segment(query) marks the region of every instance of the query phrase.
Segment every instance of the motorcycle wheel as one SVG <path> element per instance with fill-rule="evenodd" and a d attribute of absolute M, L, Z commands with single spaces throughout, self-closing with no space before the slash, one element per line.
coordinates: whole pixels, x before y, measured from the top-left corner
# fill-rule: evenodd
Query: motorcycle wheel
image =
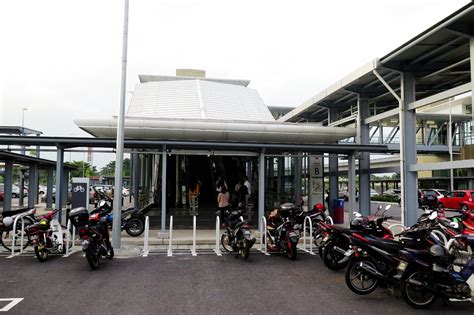
<path fill-rule="evenodd" d="M 48 256 L 48 251 L 41 245 L 35 245 L 34 248 L 35 255 L 40 262 L 44 262 L 47 260 Z"/>
<path fill-rule="evenodd" d="M 290 240 L 287 241 L 287 246 L 286 253 L 287 257 L 292 260 L 296 260 L 297 254 L 297 243 Z"/>
<path fill-rule="evenodd" d="M 345 255 L 336 250 L 336 247 L 338 247 L 341 245 L 337 243 L 339 242 L 333 240 L 333 241 L 328 242 L 324 247 L 323 256 L 323 260 L 326 267 L 334 271 L 337 271 L 345 268 L 349 262 L 350 261 L 346 261 L 341 263 L 339 261 L 343 259 Z"/>
<path fill-rule="evenodd" d="M 378 279 L 371 275 L 360 267 L 362 262 L 372 268 L 376 269 L 375 265 L 371 261 L 366 259 L 361 260 L 352 260 L 346 270 L 345 276 L 345 280 L 346 284 L 351 291 L 357 294 L 362 295 L 366 295 L 371 293 L 377 288 L 378 284 Z"/>
<path fill-rule="evenodd" d="M 92 270 L 96 270 L 99 266 L 99 256 L 100 256 L 96 248 L 96 245 L 94 244 L 90 244 L 86 252 L 86 258 L 88 262 L 90 267 Z"/>
<path fill-rule="evenodd" d="M 132 217 L 126 224 L 125 230 L 127 234 L 133 237 L 135 237 L 139 236 L 143 233 L 145 228 L 144 223 L 145 222 L 136 217 Z"/>
<path fill-rule="evenodd" d="M 221 244 L 225 251 L 229 252 L 233 252 L 234 250 L 232 246 L 230 245 L 230 241 L 229 237 L 225 232 L 221 237 Z"/>
<path fill-rule="evenodd" d="M 13 241 L 13 228 L 11 227 L 0 231 L 0 241 L 3 247 L 7 250 L 11 252 L 11 245 Z M 19 252 L 21 243 L 21 223 L 19 220 L 17 223 L 17 227 L 15 243 L 15 252 Z M 30 225 L 34 223 L 33 219 L 27 216 L 23 218 L 25 222 L 24 226 L 25 228 Z M 23 238 L 23 250 L 29 245 L 30 245 L 28 237 L 25 231 Z"/>
<path fill-rule="evenodd" d="M 413 307 L 419 309 L 425 309 L 434 303 L 436 299 L 436 295 L 428 290 L 427 290 L 425 286 L 419 286 L 408 281 L 413 280 L 420 282 L 429 282 L 430 277 L 429 273 L 421 271 L 415 271 L 407 276 L 406 280 L 401 284 L 401 290 L 402 296 L 406 303 Z"/>

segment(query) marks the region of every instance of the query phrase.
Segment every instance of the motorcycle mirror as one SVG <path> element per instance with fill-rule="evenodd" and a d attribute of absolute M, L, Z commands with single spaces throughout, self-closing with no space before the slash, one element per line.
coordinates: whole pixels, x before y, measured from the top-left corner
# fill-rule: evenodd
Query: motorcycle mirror
<path fill-rule="evenodd" d="M 434 211 L 429 215 L 429 219 L 432 220 L 436 219 L 438 215 L 436 211 Z"/>
<path fill-rule="evenodd" d="M 387 206 L 386 204 L 385 211 L 388 211 L 391 207 L 391 206 L 389 203 Z"/>
<path fill-rule="evenodd" d="M 363 216 L 358 212 L 353 212 L 354 217 L 358 218 Z"/>
<path fill-rule="evenodd" d="M 450 222 L 450 226 L 456 229 L 460 228 L 459 227 L 459 224 L 456 222 Z"/>
<path fill-rule="evenodd" d="M 98 205 L 100 207 L 104 207 L 106 203 L 106 201 L 105 200 L 101 200 Z"/>

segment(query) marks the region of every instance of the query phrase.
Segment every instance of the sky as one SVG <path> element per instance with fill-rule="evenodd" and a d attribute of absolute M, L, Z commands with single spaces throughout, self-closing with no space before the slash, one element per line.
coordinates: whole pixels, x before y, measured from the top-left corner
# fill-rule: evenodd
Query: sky
<path fill-rule="evenodd" d="M 207 77 L 251 80 L 250 87 L 258 90 L 265 103 L 270 106 L 297 106 L 351 72 L 375 58 L 383 56 L 469 2 L 468 0 L 407 0 L 311 1 L 245 0 L 233 1 L 211 0 L 130 0 L 127 81 L 127 91 L 133 91 L 138 81 L 138 74 L 153 74 L 174 75 L 177 68 L 205 69 Z M 123 1 L 115 0 L 9 0 L 0 1 L 0 125 L 21 125 L 23 113 L 25 127 L 36 129 L 49 136 L 87 136 L 72 122 L 78 118 L 110 118 L 119 112 L 123 26 Z M 100 168 L 114 158 L 114 154 L 96 154 L 93 162 Z M 71 153 L 66 159 L 84 159 L 83 153 Z M 55 159 L 54 153 L 44 153 L 42 157 Z M 132 94 L 127 93 L 127 106 Z"/>

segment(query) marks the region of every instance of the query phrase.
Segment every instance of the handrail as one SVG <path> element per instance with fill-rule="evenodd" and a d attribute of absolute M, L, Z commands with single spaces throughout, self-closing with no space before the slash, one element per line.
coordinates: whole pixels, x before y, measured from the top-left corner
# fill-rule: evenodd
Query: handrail
<path fill-rule="evenodd" d="M 170 218 L 169 233 L 169 243 L 167 255 L 168 257 L 172 257 L 172 240 L 173 222 L 173 217 L 171 214 Z"/>
<path fill-rule="evenodd" d="M 149 216 L 146 216 L 145 218 L 145 222 L 144 241 L 144 246 L 143 250 L 142 257 L 147 257 L 149 253 Z"/>
<path fill-rule="evenodd" d="M 220 250 L 220 217 L 218 216 L 216 216 L 216 234 L 215 239 L 216 243 L 214 251 L 215 252 L 217 256 L 222 256 L 222 254 Z"/>
<path fill-rule="evenodd" d="M 312 255 L 316 255 L 315 254 L 312 249 L 313 241 L 312 243 L 313 235 L 313 229 L 312 222 L 309 216 L 306 216 L 304 220 L 303 229 L 303 249 L 306 253 L 307 252 Z M 310 234 L 309 251 L 306 248 L 306 222 L 309 221 Z"/>
<path fill-rule="evenodd" d="M 11 255 L 7 257 L 10 258 L 19 255 L 23 253 L 23 243 L 24 231 L 25 227 L 24 224 L 24 220 L 23 218 L 28 215 L 29 212 L 25 212 L 27 213 L 18 214 L 14 221 L 13 226 L 13 233 L 12 242 L 11 247 L 12 245 Z M 16 234 L 17 223 L 20 218 L 21 220 L 21 233 L 20 248 L 20 252 L 17 254 L 15 254 Z"/>
<path fill-rule="evenodd" d="M 192 255 L 193 256 L 197 256 L 196 247 L 196 215 L 193 215 L 193 243 L 191 251 Z"/>
<path fill-rule="evenodd" d="M 260 244 L 260 251 L 266 255 L 270 255 L 269 254 L 267 251 L 267 222 L 265 216 L 262 216 L 261 221 L 262 223 L 260 233 L 260 239 L 261 237 Z M 261 248 L 264 247 L 264 249 Z"/>

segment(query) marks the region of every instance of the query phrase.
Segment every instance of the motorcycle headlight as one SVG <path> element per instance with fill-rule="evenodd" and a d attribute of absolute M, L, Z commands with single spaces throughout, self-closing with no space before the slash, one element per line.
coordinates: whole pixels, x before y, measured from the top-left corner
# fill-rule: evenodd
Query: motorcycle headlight
<path fill-rule="evenodd" d="M 82 243 L 82 249 L 83 251 L 87 250 L 87 249 L 89 245 L 89 240 L 83 240 Z"/>

